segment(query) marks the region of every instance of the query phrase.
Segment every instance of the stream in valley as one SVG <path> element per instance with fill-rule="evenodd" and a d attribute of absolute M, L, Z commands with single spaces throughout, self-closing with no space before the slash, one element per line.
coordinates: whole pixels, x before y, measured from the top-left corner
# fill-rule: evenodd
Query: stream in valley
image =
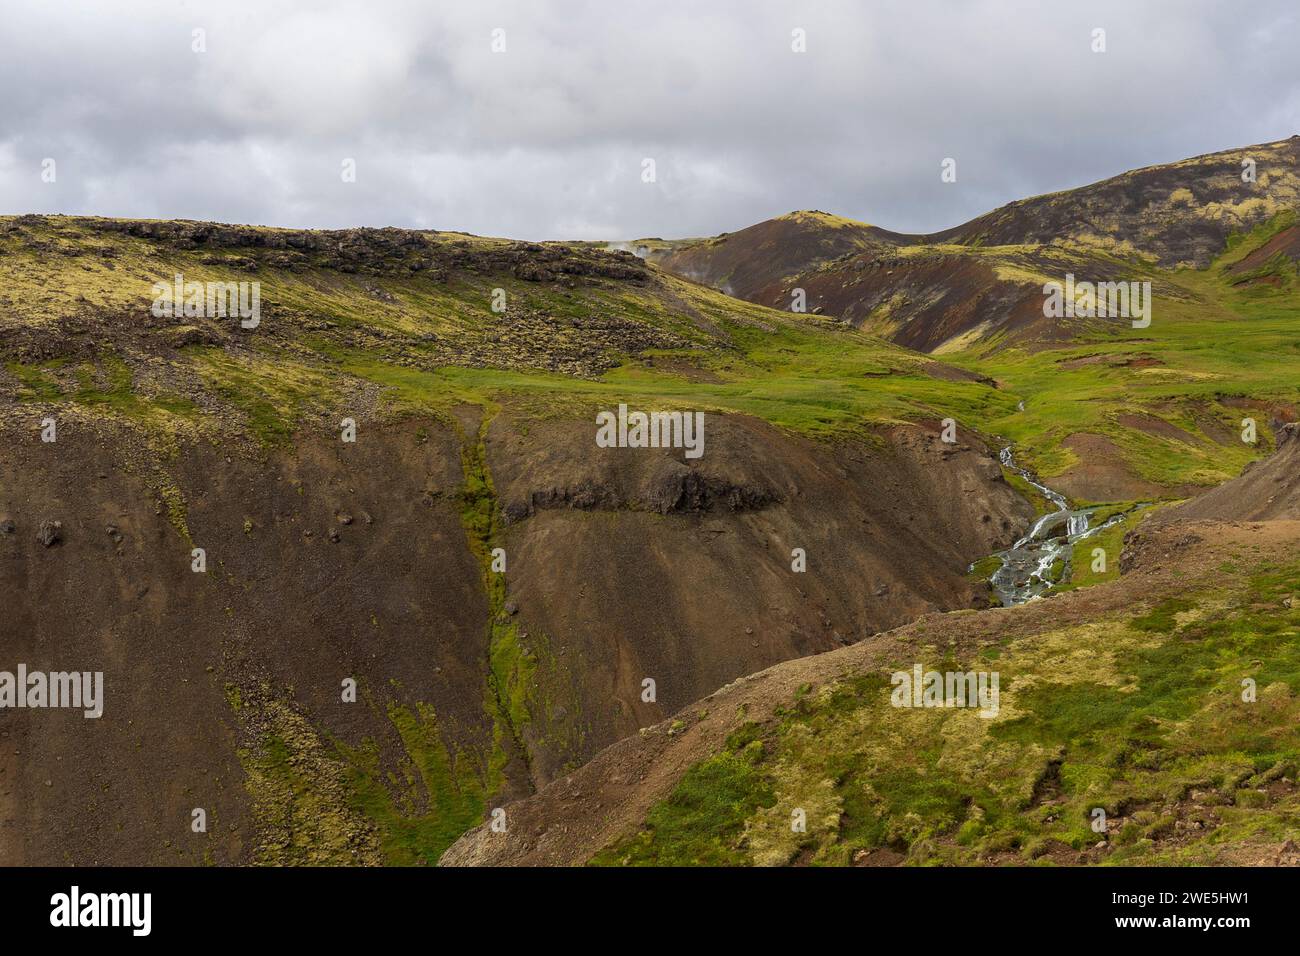
<path fill-rule="evenodd" d="M 1011 447 L 1007 446 L 999 453 L 1002 465 L 1022 478 L 1042 494 L 1056 509 L 1037 518 L 1028 531 L 1009 548 L 995 554 L 1002 564 L 990 577 L 991 588 L 1005 607 L 1020 604 L 1038 597 L 1069 576 L 1073 544 L 1093 536 L 1121 521 L 1131 512 L 1126 510 L 1093 525 L 1093 517 L 1098 511 L 1111 509 L 1100 506 L 1072 509 L 1065 497 L 1038 481 L 1035 476 L 1015 464 Z M 1118 554 L 1107 558 L 1118 561 Z"/>

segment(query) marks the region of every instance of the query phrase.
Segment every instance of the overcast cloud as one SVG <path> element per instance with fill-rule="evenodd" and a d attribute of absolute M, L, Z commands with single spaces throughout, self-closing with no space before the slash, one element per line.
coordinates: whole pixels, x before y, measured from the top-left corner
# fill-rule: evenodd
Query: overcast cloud
<path fill-rule="evenodd" d="M 798 208 L 819 208 L 902 231 L 933 231 L 959 223 L 1015 198 L 1091 182 L 1131 168 L 1300 133 L 1300 7 L 1295 0 L 1039 3 L 1004 0 L 871 2 L 486 0 L 220 0 L 191 2 L 0 0 L 0 211 L 198 219 L 306 227 L 400 225 L 525 238 L 613 239 L 715 234 Z M 957 159 L 957 183 L 939 181 L 944 157 Z M 793 29 L 806 30 L 807 53 L 791 52 Z M 40 181 L 45 158 L 57 161 L 57 182 Z M 1106 29 L 1106 53 L 1090 50 L 1095 27 Z M 341 181 L 343 159 L 356 159 L 356 183 Z M 656 160 L 657 182 L 641 182 L 645 157 Z M 194 29 L 206 31 L 206 53 L 192 52 Z M 506 52 L 490 49 L 495 28 L 505 30 Z"/>

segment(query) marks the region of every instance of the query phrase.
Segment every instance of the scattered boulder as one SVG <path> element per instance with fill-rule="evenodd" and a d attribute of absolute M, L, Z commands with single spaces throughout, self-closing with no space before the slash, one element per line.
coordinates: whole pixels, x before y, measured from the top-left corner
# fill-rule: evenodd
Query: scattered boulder
<path fill-rule="evenodd" d="M 37 540 L 44 546 L 48 548 L 54 546 L 62 541 L 62 525 L 60 521 L 54 520 L 41 521 L 37 534 Z"/>
<path fill-rule="evenodd" d="M 194 345 L 216 345 L 223 344 L 224 340 L 223 336 L 215 330 L 205 327 L 193 325 L 182 325 L 166 331 L 165 336 L 169 345 L 178 349 Z"/>

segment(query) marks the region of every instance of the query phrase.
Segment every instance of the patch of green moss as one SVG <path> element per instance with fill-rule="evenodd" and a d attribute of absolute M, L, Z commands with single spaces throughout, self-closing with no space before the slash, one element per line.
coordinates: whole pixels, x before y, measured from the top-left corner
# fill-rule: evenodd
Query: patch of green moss
<path fill-rule="evenodd" d="M 19 383 L 17 397 L 19 401 L 48 403 L 57 401 L 62 398 L 64 393 L 57 380 L 49 373 L 65 364 L 61 359 L 50 362 L 32 365 L 11 361 L 6 363 L 5 368 Z"/>
<path fill-rule="evenodd" d="M 337 392 L 332 376 L 322 370 L 295 359 L 280 357 L 273 361 L 263 356 L 234 356 L 218 348 L 203 347 L 191 350 L 196 369 L 210 390 L 242 415 L 244 427 L 262 444 L 268 447 L 287 444 L 305 411 L 312 409 L 322 409 L 333 405 Z"/>
<path fill-rule="evenodd" d="M 17 399 L 24 402 L 52 402 L 69 401 L 88 409 L 113 413 L 147 426 L 154 431 L 168 424 L 170 418 L 194 419 L 198 413 L 197 406 L 187 398 L 167 392 L 148 394 L 136 391 L 132 369 L 120 356 L 109 354 L 100 358 L 96 364 L 84 363 L 70 370 L 77 386 L 69 393 L 53 373 L 69 369 L 65 358 L 30 366 L 13 362 L 6 363 L 6 370 L 19 381 Z"/>
<path fill-rule="evenodd" d="M 385 712 L 399 745 L 393 750 L 370 738 L 353 747 L 338 740 L 323 740 L 309 722 L 286 703 L 268 697 L 265 688 L 248 697 L 237 685 L 226 685 L 226 697 L 237 716 L 258 728 L 259 740 L 239 751 L 253 805 L 255 836 L 254 862 L 267 865 L 378 864 L 401 866 L 433 864 L 453 841 L 483 819 L 490 791 L 497 786 L 487 761 L 470 750 L 454 750 L 446 743 L 433 710 L 422 703 L 409 708 L 390 700 Z"/>
<path fill-rule="evenodd" d="M 1162 601 L 1148 612 L 1134 618 L 1131 622 L 1131 626 L 1138 630 L 1170 634 L 1177 628 L 1176 616 L 1191 609 L 1194 605 L 1190 598 L 1177 597 Z"/>
<path fill-rule="evenodd" d="M 261 709 L 267 731 L 256 744 L 238 751 L 246 776 L 245 785 L 251 797 L 254 834 L 253 863 L 272 866 L 377 864 L 381 860 L 375 826 L 349 805 L 345 770 L 304 718 L 284 704 L 275 701 Z"/>
<path fill-rule="evenodd" d="M 758 809 L 771 806 L 775 798 L 771 787 L 762 774 L 745 755 L 726 752 L 708 759 L 690 768 L 668 799 L 652 808 L 641 831 L 596 855 L 590 863 L 597 866 L 722 866 L 741 865 L 748 862 L 748 855 L 736 845 L 747 819 Z"/>
<path fill-rule="evenodd" d="M 378 827 L 384 863 L 399 866 L 433 864 L 460 835 L 483 820 L 491 784 L 485 766 L 466 753 L 453 754 L 443 741 L 433 710 L 422 703 L 413 709 L 390 703 L 387 713 L 400 738 L 405 756 L 396 770 L 385 771 L 378 746 L 372 741 L 355 748 L 336 744 L 346 766 L 352 806 Z"/>
<path fill-rule="evenodd" d="M 187 544 L 193 545 L 192 537 L 188 526 L 186 505 L 182 491 L 171 477 L 163 474 L 157 480 L 157 488 L 166 508 L 168 520 Z"/>

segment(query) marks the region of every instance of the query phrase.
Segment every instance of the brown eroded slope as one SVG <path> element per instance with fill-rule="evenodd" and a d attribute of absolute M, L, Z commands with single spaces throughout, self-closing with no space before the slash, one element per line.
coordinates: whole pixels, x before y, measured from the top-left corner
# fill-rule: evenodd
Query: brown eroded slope
<path fill-rule="evenodd" d="M 665 455 L 642 458 L 588 451 L 588 430 L 561 424 L 532 425 L 525 435 L 506 419 L 495 422 L 488 436 L 488 452 L 507 525 L 504 542 L 513 563 L 508 589 L 529 632 L 546 634 L 551 647 L 571 655 L 574 682 L 586 745 L 578 752 L 534 754 L 546 780 L 570 762 L 685 705 L 705 691 L 782 659 L 831 649 L 936 608 L 982 604 L 983 587 L 973 588 L 963 575 L 969 562 L 1012 540 L 1032 511 L 1002 480 L 994 460 L 982 446 L 944 446 L 933 432 L 904 427 L 884 433 L 882 447 L 845 444 L 830 448 L 785 436 L 754 420 L 726 419 L 715 424 L 705 465 L 693 465 Z M 805 551 L 809 572 L 792 572 L 793 549 Z M 656 683 L 657 703 L 646 704 L 641 697 L 645 678 Z"/>
<path fill-rule="evenodd" d="M 932 425 L 953 405 L 971 410 L 1009 401 L 980 378 L 811 317 L 794 317 L 740 302 L 601 249 L 395 229 L 308 231 L 202 223 L 21 215 L 0 220 L 0 582 L 8 607 L 0 622 L 0 669 L 103 671 L 104 715 L 95 721 L 65 710 L 5 711 L 0 764 L 0 863 L 426 864 L 501 801 L 526 795 L 637 728 L 749 671 L 849 642 L 931 610 L 982 601 L 966 565 L 1015 537 L 1032 515 L 975 434 L 944 445 Z M 627 402 L 641 408 L 698 408 L 706 420 L 704 457 L 686 460 L 681 450 L 596 447 L 594 413 Z M 179 276 L 198 283 L 257 282 L 261 321 L 249 326 L 228 311 L 170 311 L 152 301 Z M 804 548 L 811 574 L 792 571 L 792 549 Z"/>
<path fill-rule="evenodd" d="M 737 677 L 792 657 L 827 650 L 933 609 L 967 606 L 976 598 L 965 565 L 1015 537 L 1030 515 L 982 445 L 945 446 L 926 428 L 899 425 L 872 441 L 819 445 L 742 417 L 710 416 L 707 456 L 696 462 L 664 450 L 593 449 L 591 424 L 504 410 L 488 424 L 480 462 L 473 447 L 481 413 L 465 408 L 456 420 L 360 421 L 357 445 L 343 444 L 330 430 L 305 429 L 276 449 L 182 437 L 163 449 L 135 431 L 71 409 L 60 411 L 57 443 L 41 443 L 39 409 L 9 409 L 0 464 L 0 587 L 11 597 L 0 630 L 8 668 L 103 670 L 106 683 L 104 717 L 93 721 L 67 711 L 20 711 L 6 716 L 0 858 L 7 863 L 425 863 L 498 800 L 524 796 L 613 742 Z M 465 519 L 470 474 L 491 480 L 500 525 L 489 543 Z M 502 546 L 510 560 L 501 594 L 485 589 L 484 547 Z M 806 548 L 811 574 L 790 571 L 793 547 Z M 349 677 L 359 684 L 359 703 L 341 703 L 340 684 Z M 207 811 L 207 834 L 190 831 L 193 808 Z M 58 541 L 37 540 L 43 523 L 60 522 Z M 206 551 L 207 572 L 190 570 L 195 546 Z M 657 703 L 641 700 L 646 677 L 657 682 Z"/>
<path fill-rule="evenodd" d="M 871 225 L 813 210 L 800 210 L 709 239 L 674 242 L 648 249 L 648 258 L 668 271 L 747 300 L 758 301 L 760 293 L 782 277 L 802 274 L 819 263 L 861 253 L 878 254 L 905 237 Z"/>
<path fill-rule="evenodd" d="M 1126 538 L 1120 579 L 1012 608 L 932 615 L 833 652 L 791 661 L 741 679 L 603 751 L 587 766 L 507 808 L 505 834 L 482 827 L 465 835 L 442 857 L 441 865 L 582 865 L 615 846 L 635 852 L 637 833 L 653 842 L 652 809 L 664 807 L 689 771 L 724 753 L 762 755 L 778 745 L 772 731 L 805 701 L 837 701 L 847 688 L 868 687 L 884 701 L 890 694 L 885 676 L 902 662 L 946 660 L 1035 661 L 1023 700 L 1046 707 L 1047 723 L 1067 721 L 1072 699 L 1059 687 L 1057 700 L 1037 701 L 1035 687 L 1081 680 L 1083 715 L 1106 706 L 1100 696 L 1110 682 L 1129 695 L 1150 695 L 1141 682 L 1173 680 L 1158 667 L 1145 679 L 1123 674 L 1115 645 L 1139 648 L 1133 662 L 1161 653 L 1180 660 L 1224 634 L 1230 642 L 1218 655 L 1264 655 L 1226 668 L 1227 699 L 1211 696 L 1208 711 L 1182 708 L 1183 722 L 1210 721 L 1197 733 L 1165 719 L 1172 735 L 1157 742 L 1145 728 L 1157 725 L 1149 713 L 1123 733 L 1137 734 L 1114 758 L 1151 771 L 1187 752 L 1196 775 L 1187 782 L 1139 785 L 1174 788 L 1161 799 L 1158 793 L 1107 807 L 1129 828 L 1150 826 L 1150 839 L 1127 852 L 1194 853 L 1202 863 L 1300 863 L 1294 850 L 1295 824 L 1271 830 L 1266 807 L 1290 821 L 1299 793 L 1294 761 L 1259 759 L 1267 774 L 1244 771 L 1221 782 L 1212 768 L 1221 753 L 1248 741 L 1286 755 L 1298 690 L 1277 679 L 1289 666 L 1271 654 L 1230 644 L 1235 628 L 1264 642 L 1294 617 L 1294 578 L 1284 569 L 1300 563 L 1300 491 L 1291 479 L 1297 447 L 1292 424 L 1276 455 L 1192 503 L 1158 512 Z M 1050 804 L 1068 802 L 1055 773 L 1071 749 L 1046 747 L 1037 758 L 1029 746 L 1024 759 L 1042 761 L 1040 775 L 1026 778 L 1034 787 L 1016 805 L 1051 824 Z M 994 748 L 984 754 L 958 730 L 942 732 L 948 751 L 928 773 L 951 774 L 956 787 L 964 760 L 973 760 L 975 786 L 997 790 L 981 760 L 1005 761 Z M 850 851 L 853 863 L 941 859 L 951 831 L 868 851 Z M 1262 716 L 1230 711 L 1243 666 L 1272 675 Z M 1089 849 L 1073 849 L 1049 838 L 1036 851 L 1063 863 L 1096 863 L 1127 845 L 1117 831 Z M 847 772 L 853 754 L 824 754 L 795 800 L 820 802 L 817 773 Z M 1184 692 L 1205 692 L 1213 665 L 1189 665 Z M 1013 844 L 993 844 L 980 862 L 1024 862 Z M 825 833 L 816 840 L 795 838 L 772 859 L 799 862 L 798 846 L 835 840 Z M 1216 810 L 1226 801 L 1262 811 L 1258 824 Z M 915 746 L 900 729 L 871 760 L 891 762 L 887 747 Z M 1002 690 L 1014 716 L 1026 709 L 1013 678 Z M 1201 836 L 1219 826 L 1250 836 L 1201 844 Z M 778 794 L 798 763 L 771 767 Z M 763 826 L 752 816 L 744 832 L 762 840 Z M 1183 635 L 1165 652 L 1158 642 L 1175 633 Z M 891 832 L 910 832 L 904 819 L 891 824 Z M 829 811 L 842 828 L 847 808 Z M 983 808 L 968 820 L 978 833 Z M 1234 736 L 1228 725 L 1254 727 Z M 1253 793 L 1236 796 L 1249 778 Z M 913 760 L 898 754 L 900 767 Z"/>
<path fill-rule="evenodd" d="M 1300 519 L 1300 440 L 1296 440 L 1300 426 L 1292 422 L 1274 430 L 1278 450 L 1269 458 L 1248 464 L 1241 476 L 1160 515 L 1155 520 L 1162 524 L 1193 521 L 1260 521 Z"/>

